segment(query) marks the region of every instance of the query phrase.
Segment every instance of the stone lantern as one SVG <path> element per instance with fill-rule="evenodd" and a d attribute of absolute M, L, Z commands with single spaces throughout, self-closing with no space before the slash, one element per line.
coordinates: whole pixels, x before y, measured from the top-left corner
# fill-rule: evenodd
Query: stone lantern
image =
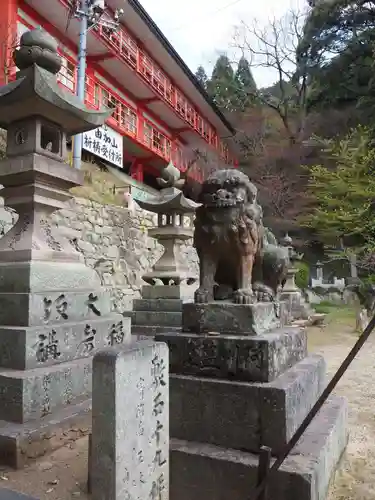
<path fill-rule="evenodd" d="M 130 320 L 110 312 L 110 297 L 101 287 L 99 278 L 95 271 L 85 266 L 80 255 L 49 221 L 48 216 L 57 209 L 62 209 L 71 197 L 68 189 L 82 184 L 83 174 L 67 165 L 66 137 L 93 129 L 103 124 L 111 110 L 92 111 L 87 109 L 77 97 L 59 87 L 56 75 L 61 67 L 56 41 L 46 33 L 38 29 L 26 33 L 21 37 L 20 48 L 14 52 L 14 60 L 19 70 L 16 81 L 0 88 L 0 127 L 7 130 L 6 158 L 0 162 L 0 183 L 5 187 L 0 191 L 6 205 L 18 213 L 18 222 L 0 241 L 0 390 L 1 394 L 0 417 L 0 459 L 13 466 L 20 467 L 28 456 L 36 456 L 51 448 L 51 443 L 45 438 L 46 434 L 61 436 L 60 445 L 64 444 L 64 432 L 88 419 L 91 391 L 91 368 L 92 356 L 97 349 L 127 340 L 130 333 Z"/>
<path fill-rule="evenodd" d="M 288 250 L 290 265 L 287 272 L 287 278 L 280 295 L 280 300 L 289 302 L 291 315 L 294 320 L 306 320 L 310 318 L 313 312 L 312 310 L 306 302 L 301 291 L 297 286 L 295 282 L 295 277 L 298 271 L 298 263 L 303 259 L 303 254 L 297 253 L 293 246 L 293 240 L 287 233 L 280 243 Z"/>
<path fill-rule="evenodd" d="M 287 232 L 283 239 L 281 240 L 281 244 L 286 248 L 288 252 L 290 265 L 287 274 L 287 279 L 283 289 L 284 292 L 294 292 L 299 290 L 295 282 L 295 276 L 298 271 L 298 263 L 303 259 L 303 254 L 298 254 L 295 250 L 292 243 L 293 243 L 292 239 Z"/>
<path fill-rule="evenodd" d="M 181 190 L 175 186 L 182 186 L 183 181 L 177 169 L 171 164 L 162 172 L 162 176 L 158 181 L 164 187 L 157 196 L 149 196 L 145 201 L 136 201 L 142 209 L 157 214 L 158 220 L 157 227 L 153 228 L 148 231 L 149 236 L 156 238 L 164 248 L 164 252 L 160 258 L 154 265 L 152 270 L 141 277 L 148 284 L 142 288 L 142 300 L 134 300 L 133 332 L 139 333 L 149 330 L 154 333 L 165 328 L 181 327 L 181 317 L 182 303 L 186 301 L 192 301 L 195 288 L 193 285 L 197 279 L 182 259 L 180 252 L 181 243 L 192 238 L 194 233 L 192 217 L 199 204 L 186 198 Z M 168 309 L 173 306 L 173 310 Z"/>

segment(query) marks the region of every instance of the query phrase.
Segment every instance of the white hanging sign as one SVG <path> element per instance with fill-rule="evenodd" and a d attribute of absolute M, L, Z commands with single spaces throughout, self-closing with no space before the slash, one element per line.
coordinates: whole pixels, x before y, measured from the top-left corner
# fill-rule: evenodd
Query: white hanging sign
<path fill-rule="evenodd" d="M 87 151 L 119 167 L 123 168 L 123 136 L 105 124 L 103 126 L 87 132 L 83 133 L 83 148 Z"/>

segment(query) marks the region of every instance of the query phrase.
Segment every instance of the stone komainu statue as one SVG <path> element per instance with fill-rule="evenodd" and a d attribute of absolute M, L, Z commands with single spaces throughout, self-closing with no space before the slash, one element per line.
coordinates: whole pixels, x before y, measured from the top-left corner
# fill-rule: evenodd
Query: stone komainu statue
<path fill-rule="evenodd" d="M 263 226 L 263 215 L 261 206 L 257 202 L 257 190 L 244 173 L 236 170 L 218 170 L 210 175 L 203 184 L 199 202 L 203 204 L 196 211 L 194 243 L 200 262 L 200 285 L 195 295 L 195 301 L 204 303 L 217 299 L 231 298 L 237 303 L 247 304 L 256 301 L 271 301 L 275 299 L 279 286 L 285 279 L 289 262 L 287 250 L 279 246 L 273 234 Z"/>

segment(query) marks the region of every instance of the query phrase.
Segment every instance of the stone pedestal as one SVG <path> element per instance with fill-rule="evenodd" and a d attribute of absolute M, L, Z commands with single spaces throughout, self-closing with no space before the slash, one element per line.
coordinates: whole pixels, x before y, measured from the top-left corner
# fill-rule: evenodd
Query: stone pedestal
<path fill-rule="evenodd" d="M 170 423 L 171 445 L 171 479 L 170 494 L 172 500 L 221 500 L 227 498 L 238 500 L 250 497 L 257 480 L 258 454 L 262 446 L 270 446 L 273 456 L 277 456 L 296 431 L 325 387 L 325 362 L 321 356 L 312 356 L 307 353 L 306 333 L 300 329 L 289 327 L 275 329 L 264 327 L 264 320 L 271 312 L 271 304 L 257 304 L 250 306 L 216 303 L 212 304 L 187 304 L 183 306 L 184 330 L 198 328 L 201 332 L 214 330 L 216 334 L 189 333 L 156 335 L 156 340 L 166 342 L 170 350 Z M 290 500 L 296 498 L 307 500 L 322 500 L 326 498 L 329 483 L 347 443 L 347 407 L 343 398 L 333 398 L 328 401 L 284 464 L 271 481 L 267 500 Z M 254 321 L 258 313 L 263 322 Z"/>
<path fill-rule="evenodd" d="M 104 122 L 109 115 L 108 111 L 91 112 L 74 96 L 64 93 L 57 84 L 55 75 L 60 66 L 56 42 L 40 30 L 24 33 L 15 59 L 20 70 L 17 81 L 0 89 L 0 126 L 7 129 L 7 158 L 0 163 L 0 184 L 4 186 L 0 193 L 6 206 L 13 208 L 19 216 L 17 223 L 0 241 L 0 391 L 1 395 L 0 416 L 0 461 L 19 468 L 28 460 L 51 450 L 80 435 L 76 428 L 88 429 L 91 392 L 91 374 L 92 356 L 98 349 L 128 341 L 130 335 L 130 319 L 111 313 L 109 294 L 101 287 L 98 275 L 82 263 L 80 256 L 69 243 L 48 220 L 48 216 L 56 210 L 64 207 L 70 196 L 69 189 L 82 183 L 82 174 L 66 164 L 66 135 L 92 129 Z"/>
<path fill-rule="evenodd" d="M 288 323 L 289 313 L 287 303 L 283 302 L 267 302 L 252 304 L 237 304 L 230 302 L 218 301 L 207 303 L 191 303 L 183 305 L 183 330 L 198 333 L 218 333 L 255 335 L 263 333 L 272 329 L 284 326 Z"/>
<path fill-rule="evenodd" d="M 136 299 L 133 301 L 132 324 L 132 333 L 137 335 L 148 336 L 153 336 L 158 333 L 175 331 L 176 332 L 181 331 L 182 319 L 182 308 L 184 303 L 193 301 L 195 287 L 190 285 L 155 285 L 153 286 L 144 286 L 142 289 L 142 299 Z"/>
<path fill-rule="evenodd" d="M 283 289 L 280 295 L 280 300 L 281 300 L 287 303 L 291 314 L 291 317 L 295 320 L 309 320 L 314 313 L 314 311 L 309 305 L 304 298 L 301 291 L 299 289 L 293 290 L 287 290 Z"/>

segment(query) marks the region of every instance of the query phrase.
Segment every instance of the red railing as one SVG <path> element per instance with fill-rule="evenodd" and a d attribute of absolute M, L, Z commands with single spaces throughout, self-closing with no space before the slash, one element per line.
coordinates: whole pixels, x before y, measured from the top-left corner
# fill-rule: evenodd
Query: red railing
<path fill-rule="evenodd" d="M 100 25 L 96 25 L 94 30 L 110 48 L 112 48 L 120 58 L 124 61 L 144 79 L 160 96 L 165 101 L 174 108 L 178 115 L 196 131 L 209 144 L 218 150 L 219 154 L 224 161 L 229 164 L 234 164 L 234 159 L 230 157 L 228 149 L 219 139 L 215 130 L 208 121 L 203 118 L 194 106 L 177 87 L 173 85 L 171 80 L 144 50 L 140 47 L 135 39 L 123 28 L 119 28 L 115 33 Z M 71 6 L 74 2 L 74 0 L 59 0 L 66 5 Z"/>
<path fill-rule="evenodd" d="M 102 106 L 113 108 L 114 112 L 107 122 L 121 133 L 132 138 L 166 161 L 167 162 L 172 161 L 174 165 L 183 172 L 187 169 L 189 161 L 181 147 L 169 138 L 147 119 L 138 115 L 135 109 L 130 106 L 112 91 L 104 85 L 91 76 L 86 76 L 86 81 L 85 104 L 94 109 L 98 109 Z M 75 93 L 76 89 L 76 77 L 77 69 L 75 64 L 67 58 L 60 52 L 62 62 L 62 66 L 57 76 L 58 84 L 68 91 Z M 11 81 L 15 76 L 15 66 L 11 68 Z"/>
<path fill-rule="evenodd" d="M 182 149 L 170 139 L 147 119 L 143 117 L 138 116 L 136 110 L 131 107 L 122 99 L 94 78 L 90 76 L 86 76 L 86 84 L 85 101 L 86 105 L 94 109 L 99 109 L 102 105 L 115 109 L 109 121 L 109 122 L 126 135 L 131 137 L 168 162 L 172 160 L 173 164 L 182 171 L 186 171 L 188 164 L 188 160 L 183 153 Z M 62 55 L 62 67 L 57 76 L 59 84 L 74 94 L 76 85 L 76 67 L 73 63 Z"/>
<path fill-rule="evenodd" d="M 92 77 L 86 76 L 86 105 L 98 110 L 99 106 L 105 106 L 114 109 L 113 114 L 108 121 L 109 125 L 113 125 L 117 129 L 126 135 L 131 137 L 168 162 L 172 160 L 176 167 L 183 171 L 187 169 L 187 161 L 181 149 L 169 138 L 153 124 L 144 117 L 139 116 L 135 110 L 119 96 L 115 95 L 113 91 Z"/>

